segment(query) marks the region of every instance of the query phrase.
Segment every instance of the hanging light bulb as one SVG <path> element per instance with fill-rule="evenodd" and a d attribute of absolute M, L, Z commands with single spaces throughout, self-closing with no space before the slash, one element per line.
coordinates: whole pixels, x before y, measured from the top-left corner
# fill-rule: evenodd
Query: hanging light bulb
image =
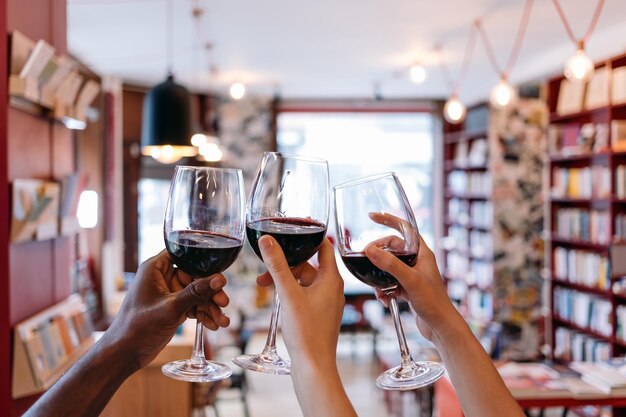
<path fill-rule="evenodd" d="M 594 65 L 590 58 L 584 53 L 584 44 L 580 42 L 576 54 L 569 58 L 566 62 L 564 72 L 565 77 L 569 80 L 575 82 L 581 82 L 588 81 L 594 73 Z"/>
<path fill-rule="evenodd" d="M 208 140 L 207 135 L 206 135 L 202 133 L 195 133 L 191 138 L 191 144 L 196 147 L 200 147 L 204 144 L 208 142 Z"/>
<path fill-rule="evenodd" d="M 423 83 L 425 80 L 427 76 L 426 70 L 423 66 L 418 64 L 414 64 L 410 69 L 410 77 L 413 82 L 417 84 Z"/>
<path fill-rule="evenodd" d="M 453 124 L 457 124 L 461 123 L 464 119 L 466 114 L 466 108 L 460 100 L 454 95 L 445 103 L 443 111 L 444 117 L 449 123 Z"/>
<path fill-rule="evenodd" d="M 150 146 L 142 148 L 142 155 L 150 156 L 159 162 L 165 164 L 172 164 L 178 161 L 184 157 L 194 157 L 197 153 L 194 147 L 187 147 L 167 145 L 162 145 L 160 146 Z"/>
<path fill-rule="evenodd" d="M 236 100 L 243 98 L 246 92 L 246 89 L 244 84 L 240 82 L 236 82 L 231 85 L 229 91 L 232 98 Z"/>
<path fill-rule="evenodd" d="M 490 102 L 494 107 L 499 108 L 503 108 L 513 104 L 517 101 L 518 96 L 516 90 L 508 83 L 507 78 L 503 76 L 495 87 L 491 91 L 490 98 Z"/>

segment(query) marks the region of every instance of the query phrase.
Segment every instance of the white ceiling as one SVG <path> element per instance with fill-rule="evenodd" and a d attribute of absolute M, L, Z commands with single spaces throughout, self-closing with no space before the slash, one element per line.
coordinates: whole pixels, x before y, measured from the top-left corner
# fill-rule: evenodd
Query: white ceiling
<path fill-rule="evenodd" d="M 383 97 L 394 98 L 416 97 L 431 98 L 446 97 L 448 90 L 439 70 L 434 45 L 441 44 L 452 75 L 458 74 L 470 25 L 474 19 L 481 18 L 501 64 L 506 61 L 515 36 L 524 4 L 523 0 L 226 0 L 172 0 L 174 4 L 174 70 L 178 79 L 193 90 L 225 93 L 229 84 L 238 80 L 245 82 L 252 94 L 267 95 L 278 93 L 287 98 L 324 98 L 371 97 L 377 80 Z M 129 82 L 149 86 L 162 80 L 166 73 L 166 0 L 68 0 L 68 40 L 70 52 L 102 75 L 118 76 Z M 542 79 L 561 70 L 563 63 L 575 48 L 568 39 L 551 0 L 535 0 L 526 36 L 517 65 L 509 78 L 516 83 Z M 588 52 L 594 61 L 626 51 L 626 0 L 607 0 L 597 27 L 588 45 Z M 461 98 L 468 102 L 484 99 L 498 77 L 490 67 L 482 44 L 477 43 L 470 70 L 461 92 Z M 595 0 L 560 0 L 575 32 L 579 36 L 585 31 L 596 4 Z M 206 11 L 203 17 L 205 31 L 214 46 L 211 60 L 203 47 L 190 11 L 196 2 Z M 429 71 L 429 78 L 421 85 L 412 84 L 405 75 L 414 59 L 422 59 Z M 219 68 L 213 77 L 208 70 L 210 60 Z"/>

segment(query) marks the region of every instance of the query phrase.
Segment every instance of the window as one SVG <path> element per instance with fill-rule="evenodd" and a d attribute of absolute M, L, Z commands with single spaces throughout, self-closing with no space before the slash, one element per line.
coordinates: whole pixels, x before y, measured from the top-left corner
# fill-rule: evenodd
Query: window
<path fill-rule="evenodd" d="M 329 161 L 331 186 L 360 177 L 384 172 L 393 171 L 397 173 L 414 210 L 420 231 L 427 243 L 432 246 L 434 239 L 433 196 L 433 137 L 434 121 L 431 113 L 423 112 L 389 113 L 365 112 L 360 113 L 348 112 L 283 112 L 278 115 L 277 124 L 278 128 L 277 145 L 279 151 L 292 154 L 300 154 L 323 158 Z M 345 291 L 361 291 L 366 287 L 346 272 L 341 274 L 346 280 Z M 334 220 L 331 216 L 329 227 L 329 235 L 334 236 Z M 340 261 L 339 267 L 344 268 Z"/>

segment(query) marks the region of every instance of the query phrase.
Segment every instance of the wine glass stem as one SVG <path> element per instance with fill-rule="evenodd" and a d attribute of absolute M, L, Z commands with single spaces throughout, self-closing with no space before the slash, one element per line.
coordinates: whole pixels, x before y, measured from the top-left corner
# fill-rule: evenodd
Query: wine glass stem
<path fill-rule="evenodd" d="M 276 354 L 276 341 L 278 322 L 279 315 L 280 309 L 280 301 L 278 292 L 275 288 L 274 293 L 273 308 L 268 335 L 265 346 L 261 355 L 272 356 Z"/>
<path fill-rule="evenodd" d="M 206 361 L 204 350 L 203 337 L 204 326 L 199 318 L 197 320 L 195 337 L 191 361 L 195 365 L 203 365 Z"/>
<path fill-rule="evenodd" d="M 398 306 L 395 294 L 391 293 L 387 293 L 389 301 L 389 306 L 394 323 L 395 328 L 397 335 L 398 340 L 401 354 L 401 369 L 410 367 L 411 368 L 415 367 L 415 364 L 409 352 L 402 324 L 400 319 Z"/>

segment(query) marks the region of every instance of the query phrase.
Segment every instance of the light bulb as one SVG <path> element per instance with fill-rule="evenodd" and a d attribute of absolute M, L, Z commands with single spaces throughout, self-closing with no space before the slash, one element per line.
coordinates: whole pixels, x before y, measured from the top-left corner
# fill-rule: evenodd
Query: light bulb
<path fill-rule="evenodd" d="M 502 78 L 496 86 L 492 90 L 490 96 L 490 102 L 494 107 L 498 108 L 502 108 L 506 107 L 515 103 L 517 99 L 517 93 L 515 89 L 509 84 L 505 78 Z"/>
<path fill-rule="evenodd" d="M 583 82 L 590 79 L 594 72 L 594 65 L 590 58 L 585 53 L 583 49 L 578 49 L 575 55 L 569 58 L 566 62 L 564 72 L 565 77 L 569 80 L 575 82 Z"/>
<path fill-rule="evenodd" d="M 462 122 L 465 117 L 466 113 L 466 108 L 456 96 L 452 96 L 445 104 L 443 109 L 444 117 L 449 123 L 453 124 L 457 124 Z"/>
<path fill-rule="evenodd" d="M 191 144 L 194 146 L 199 147 L 208 142 L 208 139 L 206 135 L 201 133 L 195 133 L 191 138 Z"/>
<path fill-rule="evenodd" d="M 159 162 L 165 164 L 172 164 L 184 157 L 194 157 L 197 153 L 196 147 L 190 146 L 180 146 L 165 145 L 161 146 L 147 146 L 142 149 L 142 155 L 150 156 Z"/>
<path fill-rule="evenodd" d="M 232 98 L 236 100 L 243 98 L 246 92 L 245 84 L 238 82 L 231 84 L 229 92 Z"/>
<path fill-rule="evenodd" d="M 418 64 L 414 64 L 410 69 L 410 77 L 413 82 L 417 84 L 419 84 L 425 81 L 427 75 L 426 71 L 424 67 Z"/>
<path fill-rule="evenodd" d="M 223 156 L 223 152 L 220 150 L 219 146 L 215 143 L 210 142 L 202 145 L 199 149 L 199 154 L 207 161 L 212 162 L 216 162 L 221 160 Z"/>

